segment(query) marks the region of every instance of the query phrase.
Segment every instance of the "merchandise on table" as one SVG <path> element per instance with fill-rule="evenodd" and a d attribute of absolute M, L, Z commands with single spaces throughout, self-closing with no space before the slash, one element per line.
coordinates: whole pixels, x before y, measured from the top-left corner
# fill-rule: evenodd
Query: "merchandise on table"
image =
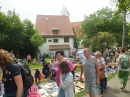
<path fill-rule="evenodd" d="M 50 82 L 52 83 L 40 84 L 38 86 L 38 90 L 41 95 L 41 97 L 57 97 L 58 93 L 58 88 L 56 84 L 56 82 Z"/>

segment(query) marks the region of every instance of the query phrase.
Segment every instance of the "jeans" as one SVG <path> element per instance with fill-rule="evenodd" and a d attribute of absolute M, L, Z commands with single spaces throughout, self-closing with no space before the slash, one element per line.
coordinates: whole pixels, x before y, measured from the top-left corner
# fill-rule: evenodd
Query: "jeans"
<path fill-rule="evenodd" d="M 3 97 L 16 97 L 16 92 L 9 94 L 4 94 Z M 20 97 L 25 97 L 25 94 L 23 89 L 22 96 Z"/>
<path fill-rule="evenodd" d="M 102 95 L 105 88 L 106 90 L 105 80 L 105 78 L 100 80 L 100 85 L 101 93 Z"/>
<path fill-rule="evenodd" d="M 47 70 L 45 70 L 45 77 L 46 79 L 48 75 L 49 77 L 49 71 Z"/>

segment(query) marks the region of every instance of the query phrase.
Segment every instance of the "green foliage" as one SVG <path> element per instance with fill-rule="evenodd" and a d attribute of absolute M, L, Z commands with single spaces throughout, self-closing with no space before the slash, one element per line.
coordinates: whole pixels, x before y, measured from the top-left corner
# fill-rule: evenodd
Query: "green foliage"
<path fill-rule="evenodd" d="M 76 48 L 77 49 L 79 45 L 80 41 L 80 39 L 76 37 L 76 33 L 74 28 L 72 28 L 72 29 L 74 33 L 74 48 Z"/>
<path fill-rule="evenodd" d="M 0 48 L 8 50 L 8 51 L 13 50 L 15 55 L 20 57 L 17 58 L 21 58 L 26 57 L 26 56 L 29 52 L 32 57 L 33 57 L 36 52 L 38 51 L 38 47 L 42 44 L 44 43 L 44 41 L 40 35 L 39 35 L 37 31 L 34 27 L 34 26 L 31 22 L 30 20 L 26 19 L 24 21 L 20 21 L 22 20 L 20 19 L 18 14 L 17 14 L 14 9 L 13 11 L 8 11 L 7 14 L 6 14 L 2 12 L 0 12 Z"/>
<path fill-rule="evenodd" d="M 32 45 L 33 43 L 33 45 L 38 47 L 44 43 L 44 40 L 41 35 L 40 36 L 38 32 L 37 32 L 30 38 Z"/>
<path fill-rule="evenodd" d="M 94 51 L 97 50 L 104 51 L 105 48 L 109 48 L 109 47 L 114 45 L 115 43 L 115 36 L 113 34 L 106 32 L 99 32 L 98 35 L 97 35 L 92 38 L 90 44 L 92 45 L 90 45 L 92 50 Z"/>
<path fill-rule="evenodd" d="M 128 37 L 127 36 L 128 31 L 127 30 L 126 32 L 127 28 L 126 24 L 127 25 L 126 19 L 126 15 L 130 16 L 129 15 L 130 9 L 130 0 L 113 0 L 114 2 L 114 4 L 115 2 L 118 9 L 115 13 L 115 16 L 121 14 L 119 15 L 123 15 L 123 19 L 122 17 L 123 23 L 123 30 L 120 30 L 123 32 L 122 35 L 123 33 L 122 38 L 122 47 L 124 47 L 128 44 L 129 44 L 127 40 L 128 39 L 124 37 Z"/>
<path fill-rule="evenodd" d="M 122 28 L 123 22 L 122 15 L 119 14 L 115 16 L 115 14 L 114 16 L 115 11 L 113 11 L 107 7 L 106 8 L 102 8 L 102 9 L 95 12 L 95 13 L 88 15 L 90 16 L 85 16 L 85 18 L 81 25 L 80 32 L 81 33 L 85 34 L 86 35 L 87 35 L 86 39 L 84 39 L 82 43 L 85 47 L 89 47 L 87 46 L 91 47 L 94 45 L 90 43 L 93 41 L 91 40 L 95 40 L 93 38 L 97 36 L 99 32 L 108 32 L 108 34 L 112 34 L 110 35 L 115 36 L 114 39 L 115 37 L 115 42 L 119 45 L 117 46 L 121 46 L 122 33 L 123 27 Z M 127 28 L 126 31 L 128 34 L 129 28 L 127 24 L 126 27 Z M 102 46 L 96 42 L 98 41 L 95 41 L 95 44 Z M 127 40 L 126 43 L 127 44 L 128 44 Z M 105 41 L 101 41 L 103 42 Z M 104 43 L 100 43 L 102 44 Z M 98 46 L 97 48 L 99 48 Z"/>
<path fill-rule="evenodd" d="M 130 0 L 118 0 L 117 7 L 118 5 L 118 11 L 121 12 L 126 11 L 124 12 L 130 11 Z"/>

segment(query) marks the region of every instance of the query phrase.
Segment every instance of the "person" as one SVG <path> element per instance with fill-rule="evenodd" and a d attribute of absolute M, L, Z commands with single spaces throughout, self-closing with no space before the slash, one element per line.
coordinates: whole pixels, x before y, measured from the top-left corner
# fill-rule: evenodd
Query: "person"
<path fill-rule="evenodd" d="M 44 68 L 43 66 L 42 72 L 45 76 L 46 79 L 49 75 L 50 70 L 49 67 L 50 62 L 46 63 L 45 62 Z"/>
<path fill-rule="evenodd" d="M 72 54 L 73 53 L 69 52 L 68 57 L 71 58 L 72 58 Z"/>
<path fill-rule="evenodd" d="M 86 91 L 88 92 L 90 97 L 98 97 L 99 95 L 99 87 L 98 89 L 100 81 L 99 76 L 99 69 L 98 62 L 96 58 L 90 54 L 90 52 L 89 48 L 85 48 L 83 51 L 85 57 L 83 59 L 81 67 L 80 79 L 82 82 L 82 75 L 84 71 L 85 86 Z"/>
<path fill-rule="evenodd" d="M 127 51 L 126 55 L 130 56 L 130 49 L 128 49 L 128 53 Z"/>
<path fill-rule="evenodd" d="M 95 54 L 95 56 L 97 59 L 100 71 L 103 70 L 104 76 L 104 78 L 101 79 L 100 77 L 100 87 L 101 91 L 100 92 L 100 96 L 103 97 L 103 93 L 105 89 L 106 92 L 107 90 L 105 83 L 105 72 L 104 73 L 106 65 L 104 58 L 103 59 L 102 55 L 100 51 L 97 51 Z"/>
<path fill-rule="evenodd" d="M 50 71 L 51 75 L 50 73 L 50 79 L 52 79 L 56 77 L 55 68 L 55 60 L 53 59 L 51 59 L 50 67 Z"/>
<path fill-rule="evenodd" d="M 35 77 L 35 82 L 37 82 L 41 80 L 41 78 L 44 79 L 45 77 L 45 75 L 41 74 L 39 70 L 37 68 L 35 71 L 34 79 Z"/>
<path fill-rule="evenodd" d="M 61 61 L 59 64 L 59 68 L 61 72 L 60 76 L 60 80 L 59 93 L 59 97 L 74 97 L 73 82 L 74 84 L 73 80 L 73 76 L 71 72 L 70 73 L 70 68 L 68 64 L 65 60 Z"/>
<path fill-rule="evenodd" d="M 0 68 L 2 69 L 3 73 L 2 81 L 4 84 L 4 89 L 5 95 L 4 93 L 3 97 L 25 97 L 23 87 L 23 83 L 21 74 L 21 70 L 19 66 L 18 65 L 13 63 L 13 59 L 10 55 L 6 50 L 0 49 Z"/>
<path fill-rule="evenodd" d="M 45 55 L 42 55 L 42 57 L 41 61 L 43 65 L 44 67 L 46 63 L 45 56 Z"/>
<path fill-rule="evenodd" d="M 117 64 L 116 69 L 117 71 L 119 66 L 118 78 L 120 82 L 121 86 L 121 88 L 124 92 L 125 90 L 125 88 L 128 80 L 129 72 L 130 68 L 129 70 L 130 66 L 130 57 L 129 56 L 125 54 L 125 49 L 122 48 L 120 51 L 120 54 L 117 60 Z M 125 66 L 125 67 L 124 68 L 124 66 Z M 126 68 L 126 66 L 127 66 L 127 67 Z"/>
<path fill-rule="evenodd" d="M 10 54 L 11 57 L 15 60 L 16 59 L 14 54 L 12 50 L 11 50 L 9 54 Z"/>
<path fill-rule="evenodd" d="M 74 78 L 74 67 L 71 61 L 64 57 L 64 52 L 62 50 L 58 50 L 57 52 L 56 50 L 55 56 L 56 56 L 58 61 L 55 63 L 55 67 L 56 77 L 56 81 L 58 88 L 60 84 L 60 74 L 59 63 L 64 60 L 66 60 L 70 68 L 70 70 L 73 75 Z"/>
<path fill-rule="evenodd" d="M 38 57 L 40 62 L 42 62 L 42 54 L 40 53 L 39 52 Z"/>
<path fill-rule="evenodd" d="M 27 59 L 28 65 L 31 65 L 31 57 L 29 53 L 27 56 Z"/>

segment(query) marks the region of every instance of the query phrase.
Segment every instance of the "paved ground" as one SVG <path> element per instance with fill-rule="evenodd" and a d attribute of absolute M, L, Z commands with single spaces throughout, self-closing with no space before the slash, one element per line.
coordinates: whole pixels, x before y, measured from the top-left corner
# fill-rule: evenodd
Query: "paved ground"
<path fill-rule="evenodd" d="M 105 94 L 104 92 L 104 97 L 130 97 L 130 75 L 129 77 L 126 88 L 126 92 L 122 92 L 120 88 L 121 85 L 120 85 L 117 75 L 115 77 L 108 81 L 108 90 Z M 88 93 L 87 95 L 83 96 L 84 97 L 89 97 Z"/>

